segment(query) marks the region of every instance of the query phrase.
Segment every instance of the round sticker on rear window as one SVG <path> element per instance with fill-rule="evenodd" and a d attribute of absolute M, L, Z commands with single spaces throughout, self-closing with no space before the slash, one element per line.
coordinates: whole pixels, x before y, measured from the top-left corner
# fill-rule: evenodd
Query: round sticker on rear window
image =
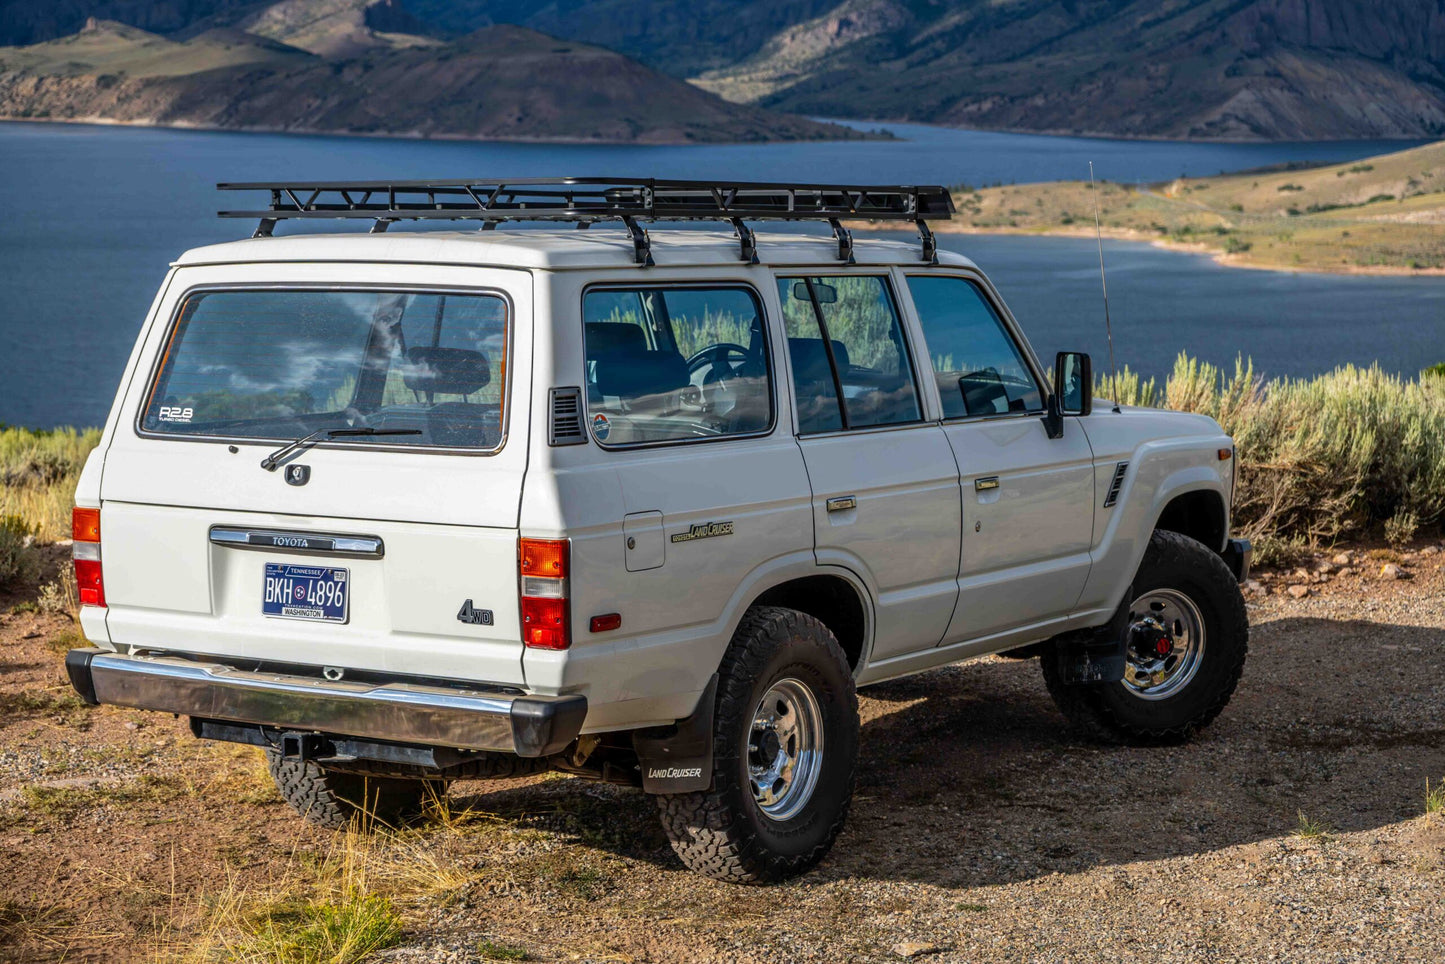
<path fill-rule="evenodd" d="M 610 434 L 610 423 L 606 415 L 602 414 L 596 414 L 592 421 L 592 430 L 595 437 L 599 442 L 606 441 Z"/>

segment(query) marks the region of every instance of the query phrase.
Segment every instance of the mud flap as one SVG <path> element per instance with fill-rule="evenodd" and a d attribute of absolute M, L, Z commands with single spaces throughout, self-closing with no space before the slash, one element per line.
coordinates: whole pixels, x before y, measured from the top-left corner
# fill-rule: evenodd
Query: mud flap
<path fill-rule="evenodd" d="M 718 675 L 714 674 L 700 696 L 696 710 L 690 717 L 678 721 L 670 727 L 641 731 L 634 734 L 633 742 L 640 766 L 644 792 L 651 794 L 668 794 L 705 791 L 712 787 L 713 723 Z"/>
<path fill-rule="evenodd" d="M 1063 634 L 1053 639 L 1052 652 L 1043 653 L 1043 658 L 1055 660 L 1059 676 L 1067 684 L 1109 683 L 1120 682 L 1124 677 L 1126 662 L 1126 633 L 1128 622 L 1128 600 L 1131 594 L 1126 594 L 1126 598 L 1108 624 L 1089 630 Z"/>

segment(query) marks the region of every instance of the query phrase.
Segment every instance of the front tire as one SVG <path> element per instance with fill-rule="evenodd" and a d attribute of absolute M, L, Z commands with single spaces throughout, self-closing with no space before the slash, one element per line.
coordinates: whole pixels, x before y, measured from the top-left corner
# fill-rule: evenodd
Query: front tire
<path fill-rule="evenodd" d="M 289 759 L 274 751 L 266 750 L 268 769 L 280 793 L 287 803 L 309 822 L 331 829 L 346 829 L 355 819 L 365 823 L 373 821 L 392 827 L 400 827 L 421 812 L 428 801 L 445 794 L 446 783 L 440 781 L 378 777 L 324 768 L 314 761 Z"/>
<path fill-rule="evenodd" d="M 713 781 L 711 790 L 657 796 L 663 826 L 676 853 L 689 870 L 719 880 L 743 883 L 772 883 L 807 872 L 825 856 L 844 825 L 852 796 L 859 730 L 856 693 L 849 666 L 834 636 L 821 622 L 799 611 L 760 606 L 746 613 L 721 664 L 714 714 Z"/>
<path fill-rule="evenodd" d="M 1129 592 L 1125 679 L 1120 682 L 1073 684 L 1063 682 L 1059 661 L 1046 654 L 1042 662 L 1045 683 L 1056 704 L 1072 724 L 1097 741 L 1148 746 L 1184 742 L 1219 715 L 1230 700 L 1243 671 L 1249 631 L 1245 606 L 1237 583 L 1222 559 L 1205 545 L 1182 534 L 1161 530 L 1154 532 Z"/>

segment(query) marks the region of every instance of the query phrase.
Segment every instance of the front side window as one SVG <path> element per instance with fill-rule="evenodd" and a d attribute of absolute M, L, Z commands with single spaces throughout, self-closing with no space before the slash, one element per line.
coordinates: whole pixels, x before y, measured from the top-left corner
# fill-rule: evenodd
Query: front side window
<path fill-rule="evenodd" d="M 164 435 L 288 440 L 333 429 L 403 430 L 406 434 L 376 435 L 377 444 L 495 449 L 501 445 L 507 351 L 507 303 L 497 295 L 378 291 L 292 290 L 233 290 L 190 293 L 183 302 L 140 423 L 143 431 Z"/>
<path fill-rule="evenodd" d="M 977 286 L 962 278 L 939 276 L 909 276 L 908 284 L 919 318 L 937 382 L 945 418 L 1043 411 L 1043 394 L 1023 356 L 1001 320 Z"/>
<path fill-rule="evenodd" d="M 594 439 L 607 446 L 703 439 L 764 432 L 772 426 L 773 416 L 769 360 L 759 300 L 751 289 L 742 287 L 652 286 L 590 289 L 583 299 L 584 332 L 589 423 Z"/>
<path fill-rule="evenodd" d="M 897 311 L 885 278 L 873 276 L 840 276 L 832 277 L 781 278 L 778 282 L 793 373 L 801 434 L 914 422 L 921 418 L 921 408 Z"/>

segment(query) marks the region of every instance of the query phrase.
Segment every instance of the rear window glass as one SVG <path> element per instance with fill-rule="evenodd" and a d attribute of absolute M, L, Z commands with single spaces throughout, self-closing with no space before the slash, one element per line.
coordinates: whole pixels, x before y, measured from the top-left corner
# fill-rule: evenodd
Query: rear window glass
<path fill-rule="evenodd" d="M 605 445 L 706 439 L 767 431 L 773 423 L 770 369 L 760 303 L 751 289 L 736 287 L 658 287 L 592 289 L 585 294 L 583 309 L 589 423 L 594 439 Z"/>
<path fill-rule="evenodd" d="M 507 303 L 497 295 L 379 291 L 237 290 L 193 293 L 184 300 L 140 423 L 143 431 L 165 435 L 287 440 L 330 429 L 361 428 L 407 430 L 407 434 L 376 436 L 367 443 L 494 449 L 502 442 L 507 344 Z"/>

